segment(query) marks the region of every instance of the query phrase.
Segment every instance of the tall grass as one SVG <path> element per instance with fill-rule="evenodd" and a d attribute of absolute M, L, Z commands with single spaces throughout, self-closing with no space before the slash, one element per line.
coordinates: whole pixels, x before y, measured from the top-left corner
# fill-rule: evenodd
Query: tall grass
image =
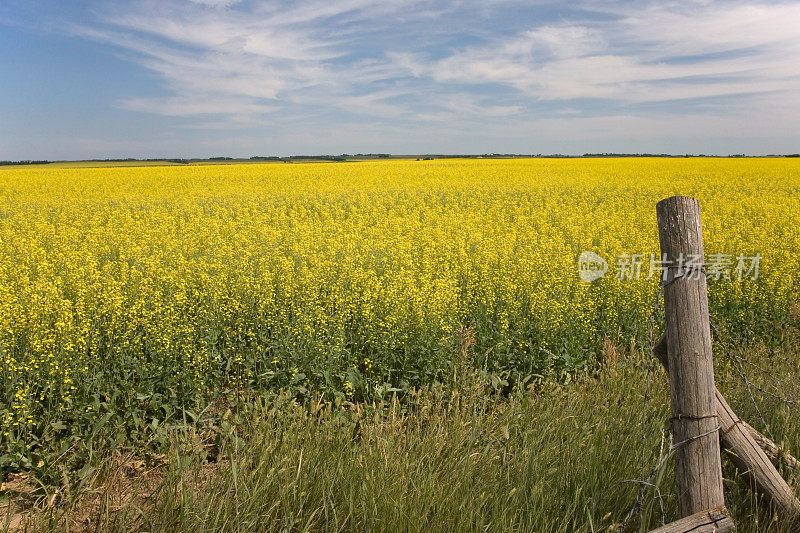
<path fill-rule="evenodd" d="M 490 374 L 464 365 L 457 367 L 451 382 L 418 390 L 402 402 L 396 400 L 380 405 L 326 403 L 325 397 L 301 403 L 284 394 L 263 398 L 222 414 L 222 437 L 212 445 L 202 446 L 198 435 L 184 431 L 176 436 L 159 488 L 146 500 L 130 495 L 128 502 L 104 504 L 96 498 L 90 512 L 76 504 L 69 515 L 43 512 L 32 523 L 35 529 L 82 525 L 96 530 L 189 531 L 503 531 L 589 532 L 614 530 L 634 503 L 638 487 L 631 483 L 616 483 L 649 474 L 665 451 L 669 413 L 667 375 L 656 367 L 644 423 L 644 459 L 642 463 L 642 413 L 648 360 L 642 352 L 606 344 L 604 370 L 567 386 L 547 384 L 499 397 Z M 729 460 L 724 460 L 726 499 L 740 531 L 794 531 L 792 524 L 778 522 L 763 502 L 754 497 Z M 796 398 L 800 388 L 797 348 L 773 350 L 751 347 L 738 349 L 780 380 L 780 394 Z M 800 427 L 789 405 L 759 393 L 759 403 L 774 435 L 791 453 L 800 451 Z M 755 426 L 761 424 L 744 389 L 719 348 L 717 355 L 717 382 L 735 409 Z M 653 480 L 663 500 L 666 522 L 678 517 L 671 460 Z M 662 520 L 657 490 L 648 489 L 641 513 L 631 522 L 628 531 L 648 531 Z M 770 376 L 752 375 L 755 384 L 773 388 Z"/>

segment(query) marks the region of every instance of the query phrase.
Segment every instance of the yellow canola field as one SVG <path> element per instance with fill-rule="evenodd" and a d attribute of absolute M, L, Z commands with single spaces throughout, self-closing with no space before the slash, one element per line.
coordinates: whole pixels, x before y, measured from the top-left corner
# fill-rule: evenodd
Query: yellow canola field
<path fill-rule="evenodd" d="M 470 326 L 476 335 L 474 358 L 510 385 L 527 377 L 562 377 L 594 367 L 604 339 L 645 342 L 659 276 L 648 278 L 649 254 L 658 252 L 655 202 L 676 193 L 700 198 L 707 252 L 733 256 L 728 279 L 708 281 L 715 323 L 740 338 L 769 337 L 782 327 L 796 293 L 800 250 L 800 159 L 518 159 L 514 160 L 456 160 L 75 169 L 0 169 L 0 419 L 6 444 L 40 430 L 45 420 L 71 421 L 102 405 L 129 410 L 158 396 L 161 405 L 187 406 L 222 390 L 293 388 L 299 395 L 314 389 L 344 398 L 371 398 L 437 380 L 450 369 L 460 326 Z M 608 275 L 589 284 L 578 279 L 577 260 L 583 250 L 595 252 L 609 261 Z M 644 254 L 640 279 L 617 279 L 619 254 Z M 758 279 L 738 279 L 735 269 L 737 256 L 760 257 Z"/>

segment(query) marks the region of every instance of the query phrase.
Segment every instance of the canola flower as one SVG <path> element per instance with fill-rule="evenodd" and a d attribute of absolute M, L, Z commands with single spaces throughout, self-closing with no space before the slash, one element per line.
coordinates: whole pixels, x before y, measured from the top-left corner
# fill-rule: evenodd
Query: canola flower
<path fill-rule="evenodd" d="M 534 159 L 530 160 L 456 160 L 161 167 L 0 170 L 0 443 L 25 443 L 51 420 L 68 421 L 110 402 L 122 410 L 156 396 L 176 407 L 200 402 L 222 390 L 294 387 L 300 394 L 315 388 L 352 400 L 437 380 L 452 362 L 455 331 L 468 324 L 475 330 L 475 364 L 486 364 L 512 381 L 523 376 L 563 376 L 593 368 L 604 338 L 644 341 L 658 280 L 603 278 L 589 284 L 579 280 L 575 261 L 584 249 L 612 258 L 624 253 L 658 253 L 655 202 L 673 194 L 691 195 L 701 200 L 706 253 L 762 254 L 759 279 L 710 281 L 711 308 L 716 320 L 743 337 L 768 335 L 781 327 L 796 296 L 800 248 L 800 161 L 789 159 Z"/>

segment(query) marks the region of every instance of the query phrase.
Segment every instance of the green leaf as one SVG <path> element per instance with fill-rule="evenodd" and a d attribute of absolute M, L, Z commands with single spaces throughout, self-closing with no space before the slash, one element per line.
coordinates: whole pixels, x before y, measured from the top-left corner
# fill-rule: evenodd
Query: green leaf
<path fill-rule="evenodd" d="M 80 469 L 78 473 L 78 477 L 82 480 L 84 480 L 95 471 L 95 468 L 89 464 L 86 464 Z"/>

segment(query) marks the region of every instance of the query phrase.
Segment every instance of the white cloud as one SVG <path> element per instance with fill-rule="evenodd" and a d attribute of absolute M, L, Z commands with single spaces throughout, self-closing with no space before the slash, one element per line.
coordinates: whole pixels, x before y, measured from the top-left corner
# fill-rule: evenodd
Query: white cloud
<path fill-rule="evenodd" d="M 409 121 L 436 123 L 482 120 L 508 129 L 534 123 L 559 132 L 558 124 L 588 124 L 587 128 L 625 128 L 673 115 L 683 128 L 698 111 L 719 117 L 712 124 L 731 126 L 755 118 L 749 111 L 758 105 L 763 113 L 797 116 L 800 100 L 800 4 L 726 1 L 636 3 L 622 9 L 618 3 L 589 0 L 560 7 L 549 4 L 539 12 L 534 5 L 522 1 L 484 2 L 461 0 L 379 2 L 370 0 L 241 2 L 233 0 L 194 0 L 190 2 L 143 0 L 109 8 L 96 25 L 82 28 L 80 34 L 112 44 L 159 77 L 169 94 L 163 97 L 129 98 L 120 103 L 126 109 L 170 116 L 200 117 L 199 128 L 233 128 L 262 123 L 272 115 L 314 117 L 329 127 L 341 120 Z M 674 101 L 694 102 L 689 114 Z M 762 106 L 772 98 L 781 100 L 781 107 Z M 520 20 L 513 13 L 532 13 L 530 19 Z M 646 106 L 662 106 L 657 113 Z"/>
<path fill-rule="evenodd" d="M 232 6 L 241 2 L 241 0 L 190 0 L 193 2 L 198 4 L 202 4 L 207 6 L 219 8 L 223 8 Z"/>
<path fill-rule="evenodd" d="M 173 116 L 220 115 L 231 115 L 235 116 L 265 114 L 275 111 L 277 107 L 250 101 L 234 98 L 209 98 L 205 96 L 194 97 L 190 96 L 162 98 L 135 98 L 122 101 L 122 105 L 129 110 Z"/>
<path fill-rule="evenodd" d="M 592 27 L 568 23 L 540 27 L 509 38 L 499 39 L 487 46 L 471 47 L 436 61 L 427 61 L 421 56 L 397 55 L 392 58 L 413 76 L 429 76 L 441 83 L 492 83 L 509 86 L 538 99 L 563 100 L 582 98 L 604 98 L 627 102 L 649 102 L 778 91 L 788 94 L 799 89 L 800 63 L 800 6 L 789 4 L 735 7 L 725 10 L 716 4 L 677 11 L 674 6 L 652 7 L 632 16 L 621 15 L 617 21 L 594 23 Z"/>
<path fill-rule="evenodd" d="M 122 102 L 125 108 L 173 116 L 209 113 L 210 102 L 227 103 L 230 115 L 271 111 L 294 102 L 327 100 L 327 105 L 348 109 L 359 103 L 370 103 L 357 107 L 388 116 L 397 110 L 387 104 L 377 104 L 385 96 L 380 92 L 364 91 L 363 85 L 391 77 L 387 69 L 399 72 L 389 61 L 359 60 L 336 66 L 331 63 L 355 51 L 345 45 L 349 37 L 341 20 L 330 27 L 324 22 L 345 17 L 353 24 L 369 24 L 372 17 L 380 17 L 404 8 L 404 3 L 376 5 L 364 0 L 349 0 L 333 3 L 314 0 L 292 4 L 291 9 L 268 3 L 260 3 L 249 9 L 231 9 L 220 12 L 173 2 L 140 2 L 131 4 L 127 9 L 115 9 L 103 18 L 103 28 L 82 26 L 78 31 L 83 36 L 104 41 L 135 54 L 136 61 L 159 75 L 175 96 L 162 99 L 132 99 Z M 273 101 L 271 105 L 253 104 L 252 99 L 268 99 Z M 237 2 L 202 2 L 208 4 L 231 6 Z"/>

